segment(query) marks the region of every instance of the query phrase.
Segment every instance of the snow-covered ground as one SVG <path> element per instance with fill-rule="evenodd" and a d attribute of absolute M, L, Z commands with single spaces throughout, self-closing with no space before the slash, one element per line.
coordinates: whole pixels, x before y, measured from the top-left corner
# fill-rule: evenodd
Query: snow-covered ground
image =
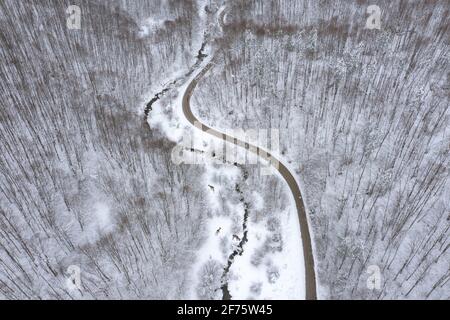
<path fill-rule="evenodd" d="M 255 184 L 242 183 L 243 188 L 249 189 L 248 195 L 250 199 L 245 199 L 253 204 L 250 209 L 247 230 L 248 241 L 243 245 L 242 255 L 236 255 L 231 266 L 228 279 L 228 288 L 233 299 L 304 299 L 305 295 L 304 270 L 300 232 L 298 218 L 293 200 L 284 208 L 273 209 L 268 213 L 263 199 L 264 195 L 257 191 L 251 191 Z M 206 223 L 205 232 L 206 236 L 196 256 L 196 262 L 192 269 L 194 285 L 191 290 L 191 298 L 205 298 L 198 295 L 198 286 L 203 280 L 202 267 L 209 261 L 213 260 L 219 263 L 223 268 L 226 264 L 232 251 L 235 250 L 243 236 L 241 225 L 244 218 L 244 208 L 242 202 L 233 203 L 233 197 L 228 194 L 233 191 L 233 186 L 242 179 L 242 171 L 233 166 L 220 165 L 216 167 L 209 166 L 205 173 L 204 179 L 208 189 L 211 214 Z M 216 294 L 212 297 L 222 299 L 221 283 L 215 283 Z M 253 174 L 257 175 L 259 170 L 252 170 Z M 280 225 L 269 225 L 271 221 Z M 214 186 L 213 190 L 207 186 Z M 289 199 L 293 198 L 288 194 Z"/>
<path fill-rule="evenodd" d="M 290 208 L 286 211 L 276 213 L 280 216 L 281 228 L 281 233 L 283 237 L 283 250 L 280 252 L 275 252 L 269 255 L 261 265 L 257 267 L 252 264 L 252 258 L 261 247 L 268 232 L 265 225 L 250 222 L 249 229 L 249 240 L 243 255 L 237 258 L 231 269 L 232 274 L 230 284 L 230 292 L 234 299 L 305 299 L 304 264 L 302 253 L 302 248 L 298 217 L 295 209 Z"/>

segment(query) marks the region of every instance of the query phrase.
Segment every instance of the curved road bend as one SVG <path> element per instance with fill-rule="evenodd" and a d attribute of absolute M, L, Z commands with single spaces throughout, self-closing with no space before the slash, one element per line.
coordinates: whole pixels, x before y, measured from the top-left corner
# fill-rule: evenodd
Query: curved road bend
<path fill-rule="evenodd" d="M 316 282 L 314 260 L 312 250 L 311 240 L 305 208 L 299 187 L 294 177 L 286 166 L 268 152 L 254 145 L 245 142 L 241 140 L 218 131 L 205 125 L 195 117 L 191 110 L 190 99 L 198 83 L 201 79 L 213 66 L 213 62 L 209 62 L 204 68 L 188 85 L 183 96 L 182 107 L 184 115 L 189 122 L 203 131 L 225 141 L 232 142 L 236 145 L 248 150 L 268 161 L 271 165 L 275 167 L 287 182 L 294 197 L 299 218 L 301 234 L 305 268 L 305 298 L 308 300 L 317 300 L 316 287 Z M 278 169 L 276 166 L 278 163 Z"/>

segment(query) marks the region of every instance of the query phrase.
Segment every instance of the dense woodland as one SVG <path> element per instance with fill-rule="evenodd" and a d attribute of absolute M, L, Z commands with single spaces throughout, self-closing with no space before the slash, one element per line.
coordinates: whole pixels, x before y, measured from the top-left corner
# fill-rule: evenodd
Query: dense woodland
<path fill-rule="evenodd" d="M 233 1 L 232 9 L 226 18 L 226 38 L 221 42 L 215 69 L 200 85 L 195 97 L 197 112 L 206 122 L 218 128 L 280 129 L 281 155 L 296 172 L 305 195 L 315 241 L 315 253 L 321 297 L 338 299 L 449 298 L 449 179 L 449 89 L 449 3 L 445 1 L 280 1 Z M 367 6 L 376 3 L 381 9 L 381 29 L 365 30 Z M 369 290 L 367 286 L 370 265 L 378 266 L 381 272 L 381 290 Z"/>
<path fill-rule="evenodd" d="M 143 99 L 161 82 L 177 61 L 178 68 L 187 68 L 192 60 L 194 30 L 199 26 L 195 1 L 76 1 L 82 12 L 80 30 L 69 30 L 66 25 L 68 1 L 45 0 L 27 1 L 6 0 L 0 2 L 0 56 L 1 60 L 0 159 L 0 299 L 71 298 L 184 298 L 186 274 L 199 240 L 200 219 L 204 212 L 202 190 L 196 187 L 202 168 L 198 166 L 177 166 L 170 161 L 170 154 L 173 144 L 147 125 L 143 119 Z M 66 285 L 67 267 L 78 264 L 82 273 L 82 291 L 69 291 Z M 155 19 L 164 19 L 157 29 L 139 38 L 140 24 L 150 16 Z"/>

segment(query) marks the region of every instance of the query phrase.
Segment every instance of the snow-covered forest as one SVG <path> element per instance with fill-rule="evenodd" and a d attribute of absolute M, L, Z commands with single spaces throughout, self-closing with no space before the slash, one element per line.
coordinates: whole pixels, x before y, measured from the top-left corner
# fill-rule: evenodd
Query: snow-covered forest
<path fill-rule="evenodd" d="M 234 1 L 226 22 L 226 39 L 222 42 L 215 70 L 204 79 L 194 97 L 200 117 L 216 128 L 277 128 L 280 132 L 281 154 L 295 170 L 305 195 L 314 236 L 315 254 L 321 297 L 338 299 L 449 298 L 449 238 L 450 189 L 448 175 L 450 144 L 449 113 L 449 3 L 445 1 L 375 1 L 381 8 L 381 29 L 366 30 L 366 8 L 373 2 L 357 1 L 254 1 Z M 378 266 L 382 278 L 380 290 L 368 290 L 366 283 L 370 266 Z"/>
<path fill-rule="evenodd" d="M 194 1 L 76 1 L 82 10 L 81 30 L 71 30 L 66 27 L 68 1 L 25 1 L 8 0 L 0 2 L 1 81 L 0 202 L 0 298 L 12 299 L 129 298 L 184 298 L 186 270 L 193 262 L 193 253 L 199 244 L 204 195 L 198 186 L 200 166 L 177 166 L 169 160 L 173 144 L 147 125 L 139 111 L 142 101 L 171 69 L 187 67 L 190 62 L 198 9 Z M 67 291 L 67 267 L 79 264 L 83 277 L 83 291 Z M 155 19 L 163 19 L 163 25 L 155 32 L 142 36 L 142 27 L 150 16 Z"/>
<path fill-rule="evenodd" d="M 187 87 L 208 63 L 211 69 L 200 79 L 191 99 L 192 109 L 202 122 L 225 133 L 226 129 L 278 129 L 280 134 L 279 158 L 290 168 L 300 184 L 310 224 L 318 299 L 450 299 L 450 201 L 449 169 L 450 151 L 450 56 L 449 3 L 445 0 L 353 0 L 76 0 L 1 0 L 0 5 L 0 133 L 0 299 L 304 299 L 304 269 L 298 216 L 288 186 L 279 174 L 261 175 L 260 164 L 212 163 L 200 164 L 174 163 L 173 150 L 188 135 L 197 140 L 186 150 L 207 159 L 211 142 L 183 118 L 182 105 Z M 366 29 L 369 4 L 381 7 L 380 29 Z M 71 4 L 81 8 L 81 28 L 69 29 L 67 9 Z M 81 286 L 75 289 L 67 285 L 72 265 L 81 269 Z M 370 288 L 369 279 L 374 268 L 381 277 L 378 288 Z"/>

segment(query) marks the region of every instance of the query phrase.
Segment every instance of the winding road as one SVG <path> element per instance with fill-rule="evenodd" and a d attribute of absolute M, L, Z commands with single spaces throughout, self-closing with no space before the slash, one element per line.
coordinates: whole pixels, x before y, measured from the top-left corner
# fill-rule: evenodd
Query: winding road
<path fill-rule="evenodd" d="M 182 108 L 185 118 L 193 125 L 206 133 L 228 142 L 233 143 L 238 146 L 250 151 L 267 161 L 277 170 L 286 181 L 294 197 L 298 214 L 303 248 L 303 252 L 305 267 L 305 298 L 308 300 L 317 300 L 315 270 L 311 239 L 305 207 L 298 183 L 288 168 L 284 165 L 275 157 L 270 153 L 256 146 L 221 132 L 202 123 L 193 113 L 191 108 L 190 101 L 192 95 L 199 82 L 214 65 L 214 62 L 209 62 L 196 76 L 188 85 L 184 93 L 182 101 Z M 224 27 L 224 10 L 219 16 L 219 24 Z"/>
<path fill-rule="evenodd" d="M 214 65 L 214 58 L 209 62 L 203 68 L 191 81 L 187 86 L 182 99 L 182 108 L 184 116 L 190 123 L 204 132 L 229 143 L 233 143 L 238 146 L 250 151 L 270 163 L 281 175 L 287 183 L 295 200 L 300 226 L 302 244 L 305 268 L 305 298 L 308 300 L 317 300 L 315 270 L 311 239 L 305 207 L 298 183 L 288 168 L 270 153 L 264 150 L 259 147 L 226 134 L 205 125 L 194 115 L 191 108 L 190 101 L 192 95 L 199 82 Z M 203 42 L 202 47 L 197 57 L 197 61 L 185 76 L 190 76 L 196 69 L 200 67 L 203 60 L 206 56 L 203 52 L 206 42 Z M 148 103 L 145 112 L 146 119 L 151 109 L 152 104 L 173 85 L 177 83 L 180 79 L 175 79 L 169 87 L 156 94 L 154 98 Z M 224 22 L 225 12 L 224 7 L 218 14 L 218 21 L 223 30 L 225 26 Z"/>

